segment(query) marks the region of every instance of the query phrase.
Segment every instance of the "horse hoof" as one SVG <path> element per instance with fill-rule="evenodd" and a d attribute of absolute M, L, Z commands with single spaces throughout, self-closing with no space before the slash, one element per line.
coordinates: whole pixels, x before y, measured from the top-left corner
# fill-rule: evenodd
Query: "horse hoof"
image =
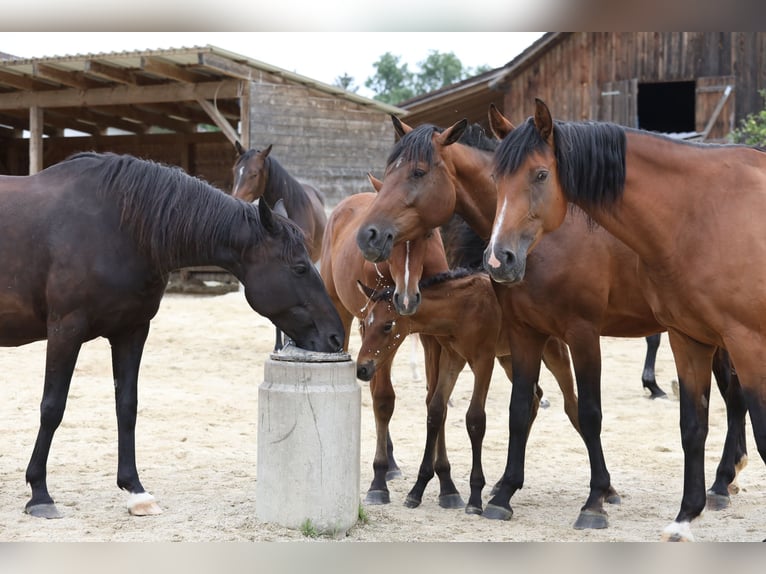
<path fill-rule="evenodd" d="M 470 504 L 465 507 L 465 513 L 471 515 L 482 515 L 483 511 L 481 507 L 479 507 L 475 506 Z"/>
<path fill-rule="evenodd" d="M 580 513 L 573 527 L 578 530 L 587 529 L 603 529 L 608 527 L 607 515 L 606 512 L 602 512 L 589 510 L 585 510 Z"/>
<path fill-rule="evenodd" d="M 386 480 L 388 481 L 402 477 L 402 473 L 400 469 L 399 468 L 395 468 L 387 471 L 386 476 Z"/>
<path fill-rule="evenodd" d="M 135 493 L 130 495 L 127 503 L 127 507 L 131 515 L 136 516 L 149 516 L 162 514 L 162 510 L 156 502 L 153 496 L 146 492 L 141 493 Z"/>
<path fill-rule="evenodd" d="M 371 490 L 367 492 L 365 499 L 365 503 L 369 505 L 382 505 L 390 503 L 390 493 L 386 490 Z"/>
<path fill-rule="evenodd" d="M 452 494 L 442 495 L 439 496 L 439 507 L 446 509 L 454 509 L 461 508 L 465 507 L 465 503 L 461 497 L 457 492 Z"/>
<path fill-rule="evenodd" d="M 408 508 L 414 508 L 412 509 L 419 507 L 421 503 L 421 500 L 410 495 L 407 495 L 407 496 L 404 502 L 404 506 Z"/>
<path fill-rule="evenodd" d="M 31 516 L 39 518 L 54 519 L 61 519 L 63 516 L 52 502 L 46 504 L 39 504 L 26 507 L 24 512 Z"/>
<path fill-rule="evenodd" d="M 709 490 L 707 493 L 706 508 L 713 511 L 717 511 L 725 509 L 729 507 L 731 503 L 730 499 L 728 495 L 722 495 Z"/>
<path fill-rule="evenodd" d="M 662 542 L 694 542 L 694 537 L 691 531 L 689 522 L 677 523 L 679 522 L 673 522 L 663 530 L 661 537 Z"/>
<path fill-rule="evenodd" d="M 507 508 L 500 506 L 489 504 L 487 504 L 482 515 L 485 518 L 496 520 L 510 520 L 513 514 L 513 510 L 509 507 Z"/>

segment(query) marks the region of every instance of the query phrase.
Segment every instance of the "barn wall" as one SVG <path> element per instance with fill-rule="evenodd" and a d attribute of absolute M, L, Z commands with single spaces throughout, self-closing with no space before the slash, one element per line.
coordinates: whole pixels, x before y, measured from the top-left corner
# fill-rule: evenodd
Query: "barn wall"
<path fill-rule="evenodd" d="M 232 166 L 236 158 L 236 151 L 221 132 L 204 132 L 191 134 L 167 134 L 111 136 L 44 138 L 43 153 L 44 168 L 52 165 L 77 152 L 88 151 L 109 152 L 132 155 L 170 165 L 175 165 L 225 191 L 230 191 L 232 184 Z M 5 140 L 4 145 L 5 173 L 16 175 L 26 175 L 28 171 L 28 139 Z"/>
<path fill-rule="evenodd" d="M 704 77 L 734 77 L 733 116 L 737 123 L 748 114 L 760 110 L 764 104 L 757 91 L 766 88 L 766 33 L 750 32 L 657 32 L 595 33 L 579 32 L 565 35 L 539 57 L 532 59 L 517 71 L 505 86 L 504 112 L 514 122 L 521 122 L 532 113 L 534 97 L 540 97 L 548 104 L 554 116 L 566 120 L 598 120 L 604 117 L 602 92 L 608 83 L 636 81 L 641 82 L 689 81 Z"/>
<path fill-rule="evenodd" d="M 326 195 L 328 207 L 334 207 L 342 198 L 355 193 L 372 191 L 366 175 L 369 171 L 382 178 L 385 161 L 394 143 L 394 131 L 389 116 L 383 112 L 312 90 L 304 86 L 291 84 L 269 84 L 252 82 L 250 86 L 250 147 L 260 149 L 273 143 L 272 155 L 298 180 L 314 185 Z"/>

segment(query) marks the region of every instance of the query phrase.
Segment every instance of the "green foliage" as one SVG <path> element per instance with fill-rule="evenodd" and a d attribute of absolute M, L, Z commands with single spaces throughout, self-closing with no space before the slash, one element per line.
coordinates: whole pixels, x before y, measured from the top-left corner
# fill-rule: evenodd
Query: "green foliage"
<path fill-rule="evenodd" d="M 339 76 L 334 80 L 333 85 L 341 88 L 347 91 L 354 93 L 358 91 L 359 87 L 354 84 L 355 79 L 346 73 L 341 76 Z"/>
<path fill-rule="evenodd" d="M 306 537 L 313 538 L 317 538 L 320 534 L 316 527 L 308 517 L 301 525 L 300 529 L 302 534 Z"/>
<path fill-rule="evenodd" d="M 418 63 L 420 72 L 414 73 L 409 71 L 406 63 L 400 65 L 401 57 L 387 52 L 380 57 L 374 65 L 376 72 L 374 76 L 367 78 L 364 86 L 376 93 L 374 99 L 393 105 L 426 93 L 437 90 L 489 70 L 490 66 L 483 66 L 473 69 L 464 67 L 460 61 L 453 52 L 443 53 L 433 50 L 424 61 Z"/>
<path fill-rule="evenodd" d="M 376 70 L 376 74 L 365 81 L 365 86 L 375 92 L 374 99 L 385 103 L 392 104 L 412 98 L 415 94 L 413 84 L 414 75 L 409 71 L 406 63 L 399 66 L 400 56 L 395 56 L 389 52 L 385 52 L 373 65 Z"/>
<path fill-rule="evenodd" d="M 369 523 L 369 516 L 367 513 L 365 508 L 360 504 L 358 508 L 358 520 L 361 524 L 365 525 Z"/>
<path fill-rule="evenodd" d="M 766 107 L 759 112 L 750 114 L 741 121 L 740 127 L 732 131 L 730 138 L 733 143 L 738 143 L 755 146 L 766 147 Z M 762 99 L 766 102 L 766 90 L 761 90 L 759 93 Z"/>

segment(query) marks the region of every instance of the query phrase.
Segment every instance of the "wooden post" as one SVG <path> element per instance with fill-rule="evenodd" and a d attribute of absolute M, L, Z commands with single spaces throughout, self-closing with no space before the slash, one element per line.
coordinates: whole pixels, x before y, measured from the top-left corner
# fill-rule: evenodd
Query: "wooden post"
<path fill-rule="evenodd" d="M 31 106 L 29 119 L 30 127 L 29 158 L 29 174 L 32 175 L 42 170 L 43 168 L 43 109 L 38 106 Z"/>

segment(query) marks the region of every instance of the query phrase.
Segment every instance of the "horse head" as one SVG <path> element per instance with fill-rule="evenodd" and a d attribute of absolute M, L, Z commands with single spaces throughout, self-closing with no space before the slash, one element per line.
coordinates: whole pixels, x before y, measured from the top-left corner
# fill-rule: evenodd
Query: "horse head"
<path fill-rule="evenodd" d="M 271 210 L 265 201 L 259 201 L 257 209 L 258 219 L 252 218 L 250 238 L 240 250 L 237 274 L 243 284 L 247 301 L 256 312 L 267 317 L 300 347 L 311 351 L 337 352 L 343 349 L 345 331 L 337 311 L 330 299 L 324 284 L 307 251 L 301 230 L 295 223 Z"/>
<path fill-rule="evenodd" d="M 461 120 L 443 131 L 427 123 L 414 129 L 392 116 L 395 129 L 402 137 L 395 145 L 388 159 L 386 170 L 375 201 L 368 211 L 368 216 L 360 225 L 357 235 L 357 244 L 367 260 L 377 262 L 388 259 L 395 244 L 425 236 L 429 231 L 442 225 L 448 221 L 455 209 L 456 195 L 447 191 L 455 187 L 455 174 L 446 167 L 452 164 L 441 160 L 441 156 L 449 153 L 449 147 L 459 139 L 467 126 L 467 120 Z"/>
<path fill-rule="evenodd" d="M 262 197 L 265 191 L 268 178 L 268 165 L 267 160 L 273 144 L 269 144 L 264 150 L 244 150 L 240 143 L 236 141 L 235 146 L 239 155 L 232 169 L 233 177 L 232 196 L 248 202 L 252 202 Z"/>
<path fill-rule="evenodd" d="M 543 234 L 560 226 L 566 215 L 568 205 L 559 181 L 553 136 L 554 125 L 550 112 L 545 104 L 538 98 L 534 116 L 516 128 L 496 110 L 490 112 L 490 121 L 493 131 L 504 138 L 495 152 L 494 177 L 497 188 L 497 210 L 489 243 L 484 254 L 484 267 L 496 282 L 513 283 L 523 279 L 526 269 L 527 254 L 539 241 Z"/>
<path fill-rule="evenodd" d="M 357 281 L 358 288 L 370 301 L 366 316 L 360 321 L 361 341 L 360 351 L 357 356 L 357 377 L 362 380 L 367 381 L 371 380 L 378 365 L 392 357 L 408 334 L 407 328 L 408 320 L 397 313 L 392 303 L 393 290 L 389 287 L 382 290 L 376 290 L 364 285 L 361 281 Z"/>

